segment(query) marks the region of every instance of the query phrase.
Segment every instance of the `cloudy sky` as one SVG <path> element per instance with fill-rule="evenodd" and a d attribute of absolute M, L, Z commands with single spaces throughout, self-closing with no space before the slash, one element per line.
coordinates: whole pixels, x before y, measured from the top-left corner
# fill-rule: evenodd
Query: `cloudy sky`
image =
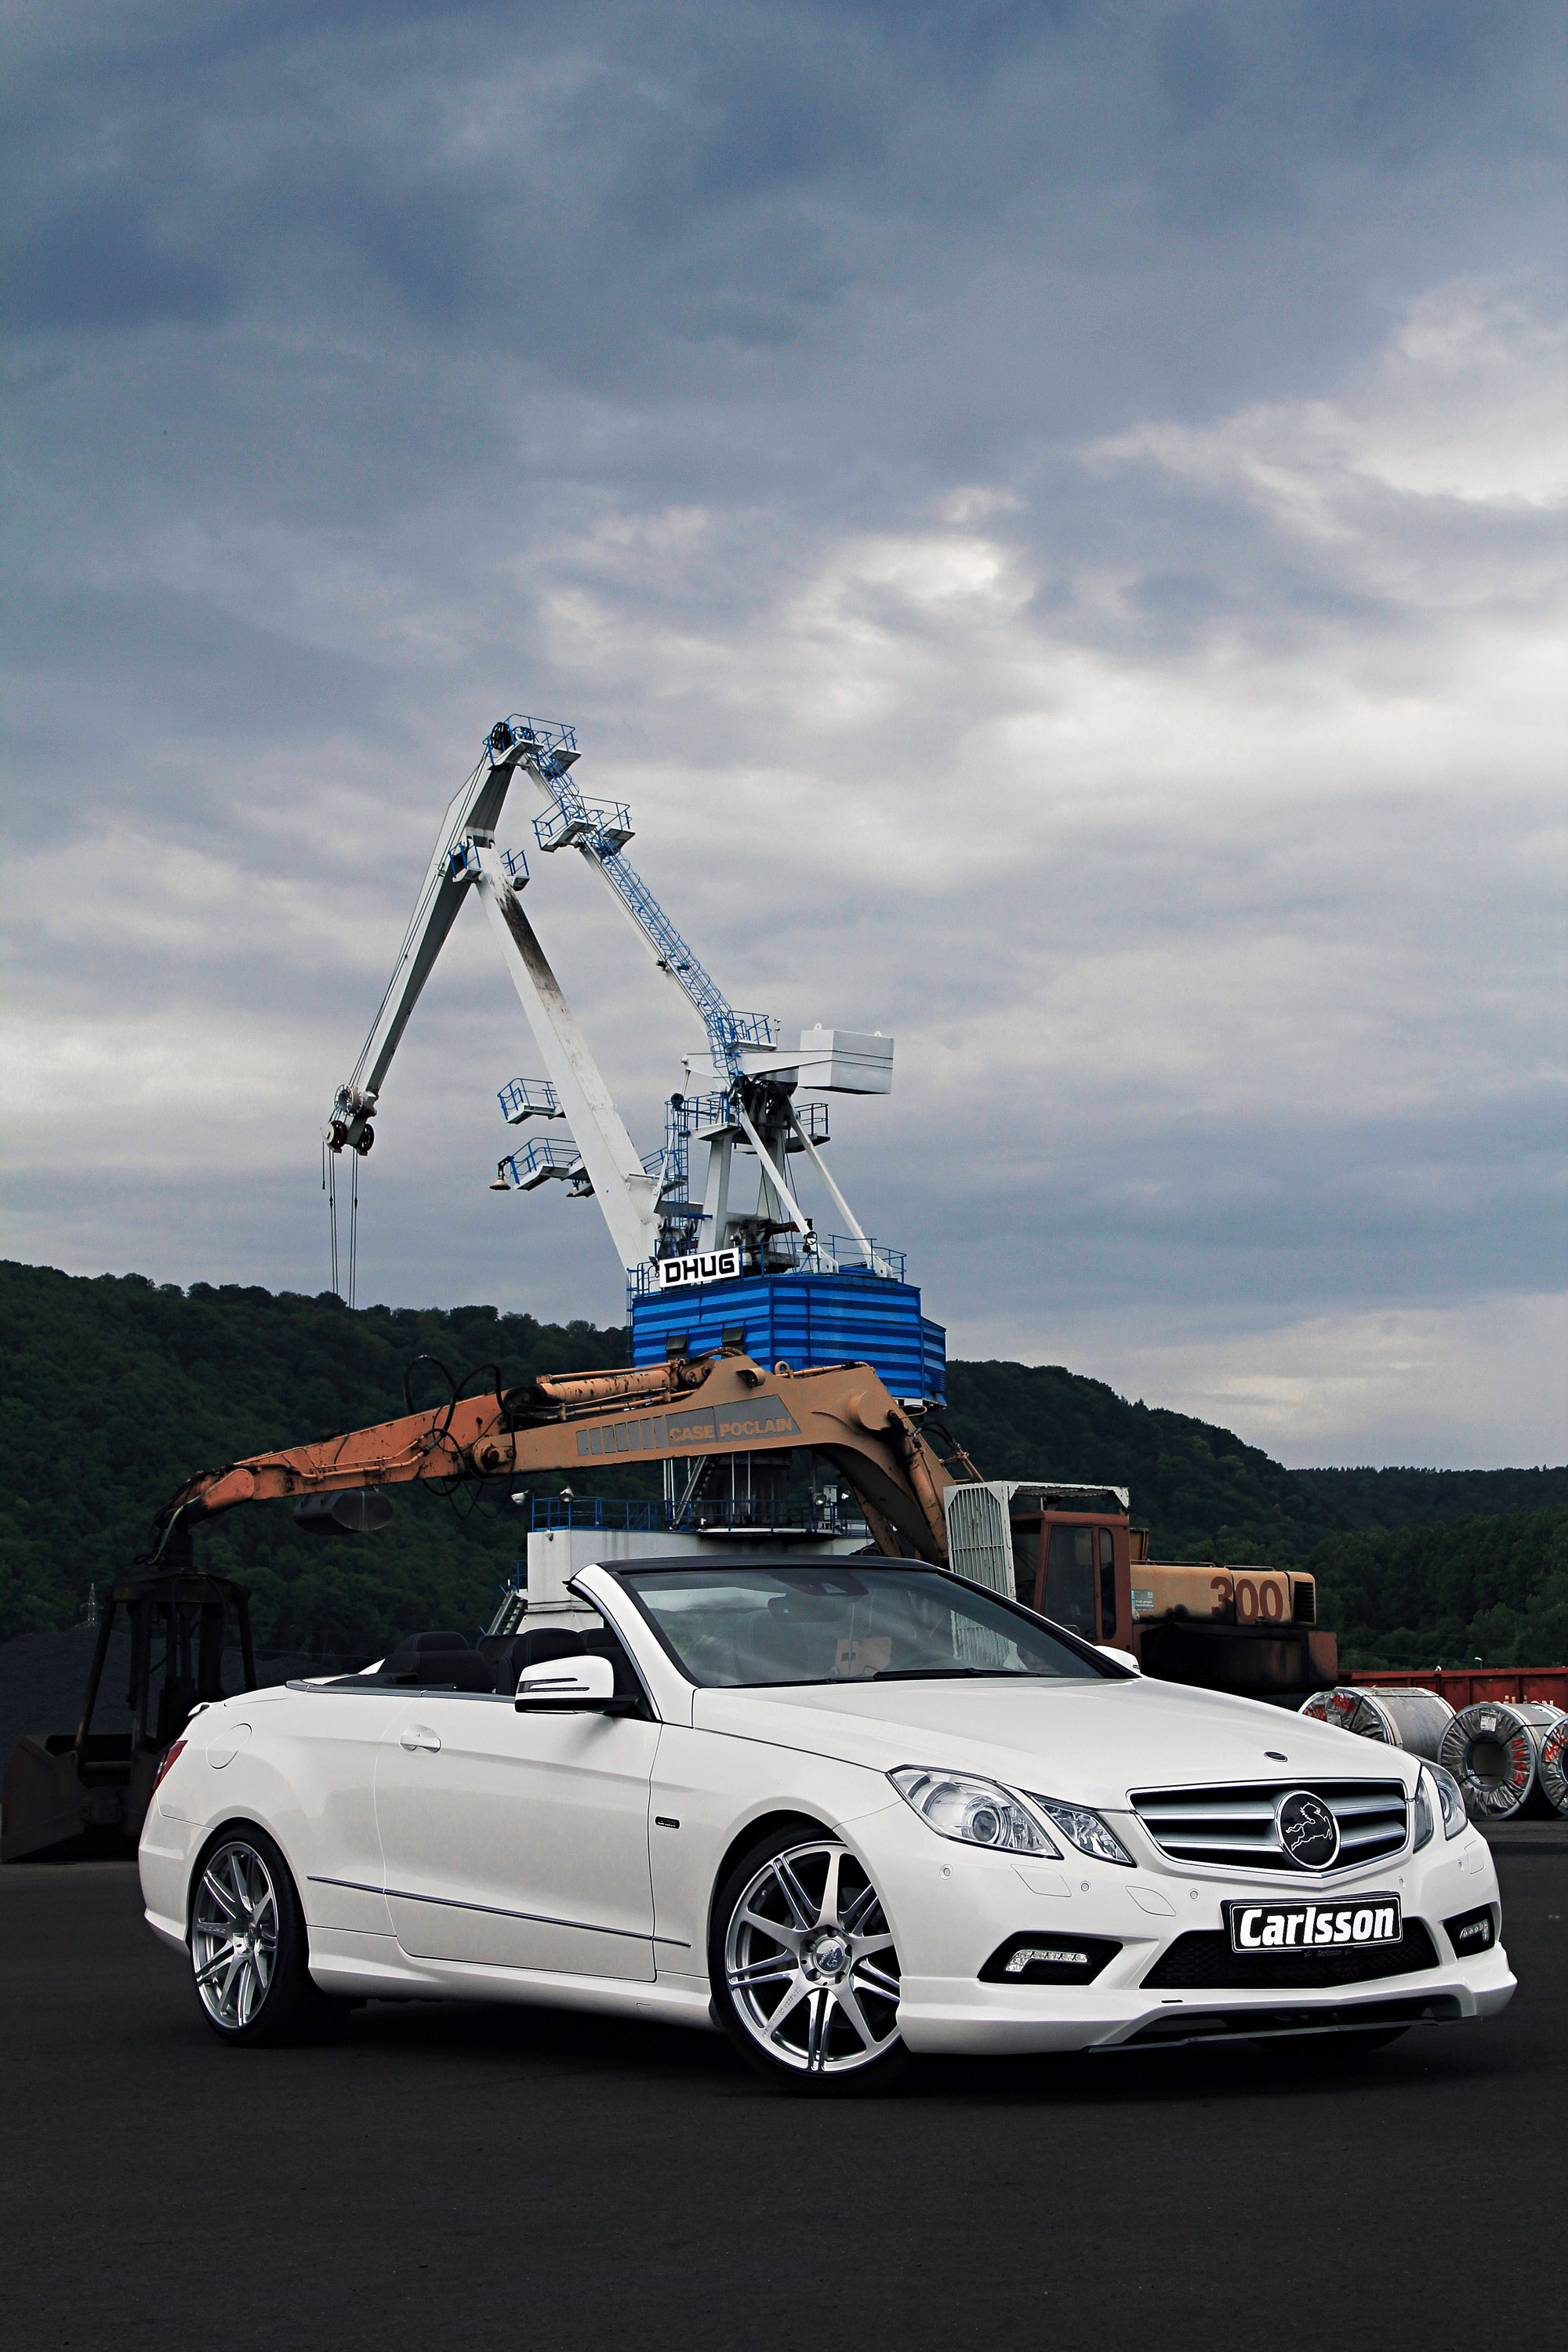
<path fill-rule="evenodd" d="M 584 788 L 631 801 L 637 862 L 740 1004 L 898 1037 L 894 1096 L 836 1107 L 836 1166 L 864 1222 L 905 1249 L 955 1352 L 1060 1362 L 1232 1426 L 1289 1462 L 1532 1463 L 1568 1455 L 1563 1180 L 1564 629 L 1568 610 L 1568 16 L 1557 0 L 1004 0 L 536 6 L 55 1 L 7 9 L 6 1254 L 68 1268 L 324 1289 L 330 1272 L 317 1133 L 370 1021 L 443 810 L 496 714 L 521 709 L 579 727 Z M 493 1091 L 536 1059 L 479 911 L 468 908 L 413 1024 L 363 1177 L 360 1297 L 618 1317 L 620 1272 L 593 1206 L 486 1190 L 505 1139 Z M 645 1148 L 694 1036 L 581 862 L 536 858 L 528 906 Z"/>

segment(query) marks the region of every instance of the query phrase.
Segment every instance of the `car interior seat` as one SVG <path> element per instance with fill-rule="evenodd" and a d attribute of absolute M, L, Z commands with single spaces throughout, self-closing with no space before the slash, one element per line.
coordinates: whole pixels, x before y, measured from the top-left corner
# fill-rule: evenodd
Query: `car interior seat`
<path fill-rule="evenodd" d="M 519 1636 L 513 1646 L 519 1670 L 563 1657 L 585 1654 L 586 1644 L 582 1633 L 574 1629 L 553 1627 L 534 1628 Z"/>
<path fill-rule="evenodd" d="M 607 1624 L 589 1632 L 584 1638 L 588 1653 L 607 1658 L 611 1663 L 615 1676 L 614 1690 L 616 1697 L 643 1697 L 643 1690 L 627 1653 L 618 1635 Z"/>
<path fill-rule="evenodd" d="M 462 1633 L 447 1629 L 406 1636 L 383 1663 L 381 1678 L 405 1685 L 431 1688 L 445 1687 L 467 1691 L 493 1692 L 497 1686 L 493 1671 Z"/>
<path fill-rule="evenodd" d="M 535 1627 L 518 1635 L 511 1643 L 509 1664 L 497 1670 L 497 1688 L 514 1689 L 523 1669 L 557 1659 L 584 1654 L 586 1645 L 581 1633 L 566 1627 Z"/>

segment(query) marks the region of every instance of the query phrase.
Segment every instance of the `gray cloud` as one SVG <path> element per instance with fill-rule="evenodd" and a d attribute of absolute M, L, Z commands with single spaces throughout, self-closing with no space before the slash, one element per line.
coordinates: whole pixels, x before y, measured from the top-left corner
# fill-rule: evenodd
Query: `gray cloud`
<path fill-rule="evenodd" d="M 1561 797 L 1565 20 L 1551 6 L 1045 7 L 489 7 L 33 9 L 16 18 L 5 128 L 13 606 L 9 631 L 12 1249 L 78 1266 L 322 1285 L 314 1129 L 373 1009 L 439 812 L 493 715 L 521 703 L 578 721 L 595 781 L 633 798 L 639 860 L 742 1003 L 899 1033 L 896 1096 L 835 1113 L 839 1172 L 876 1230 L 904 1244 L 959 1348 L 1065 1359 L 1228 1419 L 1286 1454 L 1482 1460 L 1563 1450 Z M 591 1211 L 484 1193 L 502 1136 L 490 1095 L 530 1055 L 481 927 L 458 934 L 397 1066 L 364 1201 L 371 1290 L 613 1315 L 618 1278 Z M 585 877 L 542 860 L 530 904 L 647 1142 L 689 1035 Z"/>

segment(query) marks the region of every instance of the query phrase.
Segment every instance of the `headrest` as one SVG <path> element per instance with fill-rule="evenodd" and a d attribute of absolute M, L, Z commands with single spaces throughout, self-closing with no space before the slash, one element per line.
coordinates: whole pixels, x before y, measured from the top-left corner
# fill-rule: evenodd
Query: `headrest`
<path fill-rule="evenodd" d="M 842 1596 L 820 1594 L 792 1590 L 786 1593 L 773 1596 L 768 1602 L 769 1614 L 796 1625 L 843 1624 L 845 1613 L 845 1603 Z"/>
<path fill-rule="evenodd" d="M 384 1660 L 381 1673 L 389 1679 L 418 1681 L 436 1679 L 449 1683 L 459 1662 L 470 1661 L 482 1665 L 465 1636 L 454 1632 L 435 1632 L 405 1637 Z M 459 1688 L 494 1687 L 493 1678 L 486 1684 L 462 1683 Z"/>
<path fill-rule="evenodd" d="M 517 1671 L 558 1658 L 586 1654 L 586 1645 L 581 1633 L 564 1628 L 535 1628 L 524 1633 L 513 1646 L 513 1660 Z"/>
<path fill-rule="evenodd" d="M 462 1652 L 426 1654 L 418 1677 L 431 1686 L 451 1686 L 459 1691 L 493 1693 L 498 1685 L 494 1669 L 483 1657 L 470 1650 Z"/>

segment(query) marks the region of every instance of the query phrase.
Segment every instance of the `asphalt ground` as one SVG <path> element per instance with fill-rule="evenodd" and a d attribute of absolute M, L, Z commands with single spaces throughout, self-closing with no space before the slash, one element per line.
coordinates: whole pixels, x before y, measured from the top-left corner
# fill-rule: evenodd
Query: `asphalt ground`
<path fill-rule="evenodd" d="M 1568 2089 L 1568 1824 L 1544 1824 L 1496 1839 L 1517 1996 L 1498 2021 L 1418 2029 L 1382 2054 L 1349 2061 L 1319 2044 L 1033 2062 L 928 2063 L 907 2092 L 858 2102 L 812 2103 L 756 2084 L 717 2037 L 516 2010 L 377 2005 L 353 2014 L 335 2042 L 282 2053 L 225 2050 L 203 2024 L 183 1965 L 144 1929 L 132 1864 L 13 1865 L 0 1872 L 1 2324 L 7 2347 L 411 2352 L 413 2347 L 693 2347 L 860 2352 L 1015 2344 L 1056 2352 L 1082 2347 L 1467 2347 L 1556 2326 L 1563 2278 L 1561 2125 Z"/>

